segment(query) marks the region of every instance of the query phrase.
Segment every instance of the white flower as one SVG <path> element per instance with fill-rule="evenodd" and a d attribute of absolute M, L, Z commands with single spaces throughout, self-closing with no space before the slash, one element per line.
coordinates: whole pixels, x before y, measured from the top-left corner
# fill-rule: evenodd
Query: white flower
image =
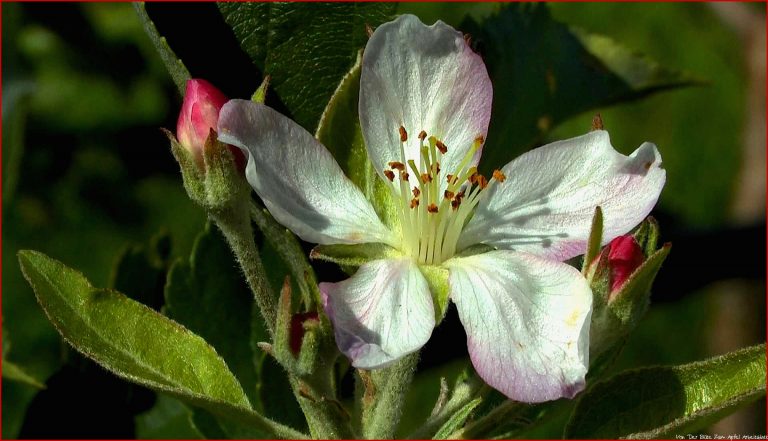
<path fill-rule="evenodd" d="M 326 310 L 334 325 L 337 344 L 357 368 L 376 369 L 420 348 L 428 340 L 435 325 L 433 298 L 421 270 L 437 265 L 448 270 L 449 290 L 467 334 L 468 350 L 476 370 L 486 382 L 516 401 L 537 402 L 573 396 L 583 388 L 588 362 L 588 343 L 592 296 L 588 284 L 577 270 L 561 261 L 584 253 L 594 210 L 599 204 L 605 215 L 605 243 L 637 225 L 653 208 L 666 178 L 656 146 L 647 142 L 627 158 L 614 150 L 604 130 L 534 149 L 509 163 L 488 180 L 475 174 L 490 117 L 493 90 L 483 60 L 468 47 L 461 34 L 441 21 L 428 27 L 409 14 L 378 27 L 368 42 L 362 62 L 359 113 L 368 154 L 381 179 L 391 188 L 399 222 L 385 226 L 363 194 L 344 174 L 329 152 L 307 131 L 270 108 L 249 101 L 232 100 L 222 109 L 218 127 L 220 140 L 249 152 L 246 177 L 275 218 L 306 241 L 324 244 L 384 243 L 398 250 L 397 256 L 363 264 L 353 277 L 338 283 L 320 283 Z M 456 254 L 474 244 L 488 244 L 494 251 L 461 257 Z"/>

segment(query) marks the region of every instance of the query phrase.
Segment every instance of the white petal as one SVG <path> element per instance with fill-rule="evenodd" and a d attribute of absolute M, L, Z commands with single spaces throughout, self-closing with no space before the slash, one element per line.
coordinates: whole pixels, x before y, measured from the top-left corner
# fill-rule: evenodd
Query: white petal
<path fill-rule="evenodd" d="M 382 224 L 371 205 L 360 191 L 345 175 L 328 150 L 309 133 L 293 121 L 268 107 L 251 101 L 231 100 L 221 110 L 218 125 L 219 141 L 239 147 L 248 153 L 246 178 L 275 218 L 305 241 L 323 244 L 382 242 L 395 245 L 391 232 Z"/>
<path fill-rule="evenodd" d="M 656 203 L 665 182 L 666 174 L 655 145 L 646 142 L 628 157 L 613 150 L 607 131 L 595 131 L 586 135 L 537 148 L 515 159 L 502 169 L 508 180 L 502 183 L 494 183 L 478 206 L 474 216 L 465 228 L 459 241 L 459 249 L 478 243 L 483 243 L 499 248 L 528 252 L 560 260 L 564 260 L 585 253 L 595 206 L 601 206 L 604 217 L 604 244 L 634 227 L 648 215 Z"/>
<path fill-rule="evenodd" d="M 336 341 L 341 351 L 352 360 L 352 366 L 364 369 L 380 368 L 422 347 L 429 338 L 435 325 L 435 312 L 427 283 L 414 262 L 409 258 L 378 260 L 362 265 L 353 277 L 338 283 L 319 283 L 326 312 L 333 323 Z"/>
<path fill-rule="evenodd" d="M 374 32 L 365 49 L 362 64 L 359 107 L 362 130 L 371 161 L 380 175 L 390 161 L 401 161 L 399 127 L 403 125 L 409 134 L 405 150 L 406 160 L 413 159 L 418 166 L 420 159 L 418 133 L 423 130 L 443 141 L 449 149 L 440 164 L 444 174 L 451 173 L 465 155 L 477 137 L 486 135 L 490 117 L 492 98 L 492 86 L 482 59 L 469 48 L 460 32 L 440 21 L 431 26 L 426 26 L 414 15 L 402 15 L 395 21 L 383 24 Z M 476 164 L 481 154 L 479 150 L 474 156 L 472 164 Z M 416 177 L 411 172 L 411 181 L 415 184 Z"/>
<path fill-rule="evenodd" d="M 542 402 L 564 397 L 570 398 L 583 389 L 588 365 L 588 343 L 592 296 L 588 283 L 577 270 L 565 264 L 528 254 L 508 251 L 494 251 L 487 253 L 448 261 L 451 297 L 457 306 L 458 312 L 467 334 L 467 342 L 472 363 L 480 376 L 490 385 L 514 400 L 526 402 Z"/>

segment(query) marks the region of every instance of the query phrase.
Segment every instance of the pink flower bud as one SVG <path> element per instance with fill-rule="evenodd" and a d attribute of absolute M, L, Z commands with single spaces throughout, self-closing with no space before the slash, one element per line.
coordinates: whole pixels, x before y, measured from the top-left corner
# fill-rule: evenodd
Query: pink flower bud
<path fill-rule="evenodd" d="M 625 235 L 614 238 L 608 245 L 608 263 L 610 270 L 610 280 L 611 292 L 609 299 L 618 292 L 635 270 L 644 262 L 645 258 L 644 253 L 635 239 L 632 235 Z"/>
<path fill-rule="evenodd" d="M 229 100 L 224 94 L 207 81 L 200 79 L 191 79 L 187 81 L 184 100 L 177 124 L 177 138 L 180 144 L 192 154 L 200 168 L 203 164 L 203 150 L 211 129 L 216 130 L 220 109 Z M 244 170 L 245 160 L 244 154 L 240 149 L 230 146 L 230 150 L 234 154 L 236 165 L 239 170 Z"/>
<path fill-rule="evenodd" d="M 299 353 L 302 344 L 305 331 L 303 324 L 306 321 L 313 320 L 318 321 L 318 313 L 314 310 L 309 312 L 299 313 L 292 315 L 290 327 L 290 341 L 289 341 L 291 352 L 296 355 Z"/>

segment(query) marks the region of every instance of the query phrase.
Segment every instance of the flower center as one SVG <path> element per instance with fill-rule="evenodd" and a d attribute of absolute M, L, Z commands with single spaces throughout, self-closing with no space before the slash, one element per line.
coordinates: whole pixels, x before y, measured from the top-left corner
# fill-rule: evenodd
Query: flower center
<path fill-rule="evenodd" d="M 389 169 L 382 172 L 391 183 L 391 188 L 396 204 L 402 227 L 402 251 L 411 256 L 420 263 L 434 265 L 441 263 L 454 255 L 461 230 L 479 202 L 484 189 L 496 182 L 502 182 L 506 179 L 501 171 L 495 170 L 490 180 L 477 172 L 477 168 L 470 165 L 471 159 L 483 143 L 483 136 L 476 138 L 471 147 L 455 169 L 451 170 L 441 170 L 440 162 L 449 149 L 444 143 L 433 136 L 427 137 L 427 133 L 422 130 L 419 134 L 420 156 L 419 161 L 405 159 L 404 145 L 408 138 L 407 130 L 402 125 L 399 129 L 401 142 L 400 151 L 400 161 L 389 162 Z M 413 173 L 418 185 L 411 188 L 410 173 Z M 441 190 L 442 179 L 446 182 L 445 190 Z"/>

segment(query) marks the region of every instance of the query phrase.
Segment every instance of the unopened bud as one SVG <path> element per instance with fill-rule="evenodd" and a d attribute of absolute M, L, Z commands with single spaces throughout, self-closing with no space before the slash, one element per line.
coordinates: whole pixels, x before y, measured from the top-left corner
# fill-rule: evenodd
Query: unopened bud
<path fill-rule="evenodd" d="M 299 354 L 305 333 L 304 324 L 307 321 L 319 321 L 318 314 L 316 311 L 309 311 L 311 312 L 297 313 L 291 316 L 289 343 L 291 352 L 295 355 Z"/>
<path fill-rule="evenodd" d="M 176 136 L 180 145 L 190 153 L 198 166 L 202 169 L 204 165 L 203 153 L 211 131 L 216 129 L 220 110 L 228 99 L 223 93 L 207 81 L 200 79 L 191 79 L 187 81 L 185 95 L 181 111 L 178 118 Z M 240 170 L 244 170 L 245 157 L 240 149 L 229 147 L 235 158 L 236 165 Z"/>
<path fill-rule="evenodd" d="M 614 238 L 607 247 L 610 284 L 610 293 L 608 297 L 609 302 L 616 293 L 623 287 L 627 280 L 642 263 L 645 259 L 644 253 L 640 246 L 632 235 L 625 235 Z"/>

